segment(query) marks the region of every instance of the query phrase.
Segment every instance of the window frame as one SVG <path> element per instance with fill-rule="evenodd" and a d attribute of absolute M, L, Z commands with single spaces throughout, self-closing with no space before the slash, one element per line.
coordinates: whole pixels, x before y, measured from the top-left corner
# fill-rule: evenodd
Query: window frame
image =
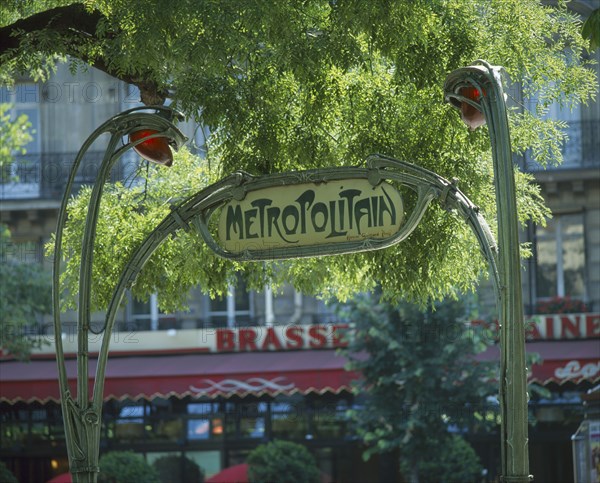
<path fill-rule="evenodd" d="M 211 299 L 207 294 L 205 297 L 205 318 L 210 326 L 215 327 L 214 319 L 226 317 L 226 328 L 234 328 L 239 326 L 238 317 L 244 317 L 251 320 L 254 315 L 254 291 L 243 290 L 246 298 L 245 301 L 248 308 L 239 309 L 236 305 L 236 290 L 240 292 L 240 284 L 241 280 L 238 274 L 238 285 L 229 284 L 227 295 L 223 297 L 226 302 L 226 310 L 213 310 L 214 305 L 217 301 Z"/>
<path fill-rule="evenodd" d="M 555 229 L 553 234 L 543 233 L 547 228 L 535 225 L 534 235 L 535 245 L 534 259 L 535 275 L 533 279 L 535 282 L 535 299 L 537 302 L 549 300 L 556 297 L 561 298 L 568 297 L 577 300 L 587 301 L 588 294 L 586 264 L 587 257 L 586 236 L 586 219 L 584 210 L 572 212 L 558 213 L 553 214 L 553 221 L 555 224 Z M 583 261 L 581 269 L 581 273 L 583 281 L 583 294 L 578 294 L 566 293 L 565 273 L 564 246 L 567 241 L 576 239 L 580 239 L 582 247 Z M 554 294 L 548 295 L 540 295 L 539 285 L 540 267 L 539 258 L 540 248 L 540 241 L 548 241 L 553 239 L 556 256 L 555 262 L 556 276 Z M 582 230 L 580 234 L 569 234 L 564 231 L 567 225 L 565 219 L 579 217 Z"/>

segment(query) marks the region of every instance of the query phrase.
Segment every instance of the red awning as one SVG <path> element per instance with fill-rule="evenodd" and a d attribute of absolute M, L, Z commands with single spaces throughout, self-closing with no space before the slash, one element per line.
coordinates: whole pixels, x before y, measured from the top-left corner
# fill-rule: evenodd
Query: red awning
<path fill-rule="evenodd" d="M 105 399 L 145 398 L 164 397 L 207 396 L 211 397 L 253 394 L 279 394 L 339 392 L 350 389 L 351 380 L 358 378 L 356 373 L 344 371 L 346 359 L 332 350 L 306 351 L 272 352 L 121 357 L 109 357 L 105 382 Z M 0 362 L 0 401 L 59 401 L 59 393 L 56 362 L 52 360 L 35 360 L 28 363 L 13 361 Z M 74 395 L 76 384 L 76 360 L 68 360 L 66 364 L 68 377 Z M 95 361 L 90 361 L 90 382 L 95 374 Z"/>
<path fill-rule="evenodd" d="M 529 381 L 544 384 L 551 382 L 562 384 L 568 382 L 578 383 L 584 381 L 596 382 L 600 380 L 600 339 L 587 339 L 585 340 L 559 341 L 531 342 L 526 344 L 526 353 L 537 353 L 542 359 L 540 363 L 532 365 L 529 369 L 530 373 Z M 499 360 L 499 346 L 492 346 L 478 356 L 479 360 Z"/>

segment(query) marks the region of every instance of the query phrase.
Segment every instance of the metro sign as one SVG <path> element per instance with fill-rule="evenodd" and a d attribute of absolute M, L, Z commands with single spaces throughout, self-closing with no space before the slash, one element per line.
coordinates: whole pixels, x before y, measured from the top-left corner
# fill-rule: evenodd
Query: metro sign
<path fill-rule="evenodd" d="M 219 256 L 236 261 L 280 260 L 364 252 L 391 247 L 404 240 L 415 230 L 431 202 L 437 200 L 444 209 L 456 212 L 465 218 L 476 233 L 487 259 L 495 263 L 496 249 L 491 230 L 477 207 L 456 188 L 457 180 L 449 181 L 434 173 L 415 165 L 379 155 L 372 155 L 367 159 L 364 167 L 333 167 L 258 176 L 239 171 L 197 193 L 173 210 L 157 236 L 180 229 L 193 230 L 200 234 L 210 249 Z M 148 240 L 148 245 L 156 244 L 158 240 Z"/>
<path fill-rule="evenodd" d="M 304 183 L 295 185 L 268 187 L 248 193 L 243 200 L 232 200 L 222 209 L 219 220 L 218 238 L 224 248 L 232 253 L 240 253 L 246 250 L 263 250 L 277 248 L 316 246 L 369 239 L 386 239 L 399 231 L 403 217 L 403 203 L 399 192 L 390 183 L 382 182 L 374 186 L 366 179 L 343 179 L 324 183 Z"/>

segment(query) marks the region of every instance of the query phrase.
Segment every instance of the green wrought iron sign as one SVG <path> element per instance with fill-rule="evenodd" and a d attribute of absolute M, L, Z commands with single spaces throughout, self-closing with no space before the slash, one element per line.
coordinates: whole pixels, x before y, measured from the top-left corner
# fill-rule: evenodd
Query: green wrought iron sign
<path fill-rule="evenodd" d="M 406 239 L 417 226 L 430 203 L 437 198 L 446 208 L 457 210 L 473 228 L 487 257 L 495 260 L 495 243 L 489 227 L 477 209 L 457 187 L 456 183 L 418 166 L 381 155 L 373 155 L 366 160 L 364 167 L 338 167 L 285 173 L 256 177 L 244 172 L 237 172 L 218 183 L 197 193 L 173 209 L 170 214 L 140 248 L 138 252 L 148 254 L 157 247 L 156 241 L 182 228 L 197 230 L 214 253 L 225 258 L 241 261 L 273 260 L 353 253 L 386 248 Z M 137 262 L 135 257 L 129 264 L 142 263 L 145 258 Z M 140 267 L 129 269 L 136 274 Z"/>

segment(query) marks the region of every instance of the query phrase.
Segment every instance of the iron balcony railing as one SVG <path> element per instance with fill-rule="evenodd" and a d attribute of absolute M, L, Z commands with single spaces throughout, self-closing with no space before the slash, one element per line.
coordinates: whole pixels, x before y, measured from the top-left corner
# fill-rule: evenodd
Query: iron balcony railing
<path fill-rule="evenodd" d="M 39 154 L 17 155 L 14 162 L 0 170 L 0 200 L 12 200 L 43 199 L 58 200 L 62 197 L 73 161 L 77 153 L 39 153 Z M 104 152 L 91 152 L 86 154 L 75 178 L 75 188 L 93 184 L 96 178 Z M 111 172 L 110 181 L 132 179 L 135 175 L 139 166 L 139 159 L 135 154 L 131 153 L 124 156 Z"/>

